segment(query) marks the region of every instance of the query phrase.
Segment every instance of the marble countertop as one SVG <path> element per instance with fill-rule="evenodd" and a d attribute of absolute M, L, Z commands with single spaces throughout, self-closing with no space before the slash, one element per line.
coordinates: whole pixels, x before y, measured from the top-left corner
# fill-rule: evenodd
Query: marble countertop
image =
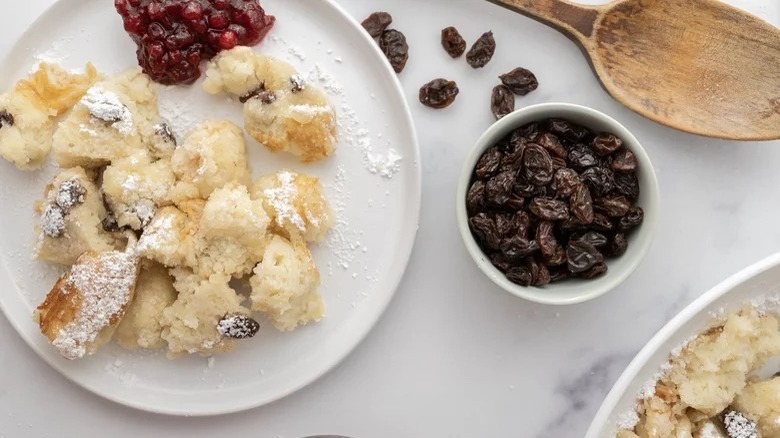
<path fill-rule="evenodd" d="M 0 437 L 141 436 L 242 436 L 295 438 L 324 432 L 365 438 L 426 437 L 581 437 L 608 390 L 634 355 L 663 324 L 688 303 L 732 273 L 780 249 L 780 142 L 736 143 L 695 137 L 662 127 L 623 108 L 603 92 L 577 47 L 563 36 L 535 22 L 480 0 L 339 0 L 357 18 L 379 9 L 393 13 L 395 27 L 407 33 L 412 55 L 402 79 L 420 135 L 424 174 L 424 203 L 417 244 L 407 274 L 386 314 L 370 335 L 342 365 L 308 388 L 269 406 L 234 415 L 211 418 L 175 418 L 148 414 L 116 405 L 78 388 L 46 365 L 17 335 L 4 317 L 0 318 Z M 490 124 L 489 95 L 498 75 L 520 65 L 535 71 L 541 82 L 539 90 L 518 100 L 518 106 L 550 101 L 565 101 L 591 106 L 617 118 L 636 134 L 654 161 L 661 188 L 662 208 L 658 233 L 648 256 L 628 281 L 609 295 L 587 304 L 565 307 L 549 307 L 522 301 L 499 290 L 478 271 L 462 245 L 456 226 L 453 204 L 460 164 L 479 135 Z M 495 58 L 484 70 L 471 70 L 463 60 L 448 60 L 438 43 L 440 28 L 455 24 L 469 41 L 492 28 L 499 46 Z M 4 54 L 27 26 L 52 0 L 25 0 L 0 15 L 0 54 Z M 418 86 L 438 76 L 457 80 L 462 91 L 455 106 L 437 112 L 423 107 L 416 100 Z M 730 1 L 780 26 L 780 4 L 764 0 Z"/>

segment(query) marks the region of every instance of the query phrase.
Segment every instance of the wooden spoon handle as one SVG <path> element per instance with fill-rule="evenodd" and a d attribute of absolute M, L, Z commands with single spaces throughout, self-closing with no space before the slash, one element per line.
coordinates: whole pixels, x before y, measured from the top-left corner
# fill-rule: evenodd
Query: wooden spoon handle
<path fill-rule="evenodd" d="M 575 4 L 565 0 L 487 0 L 493 3 L 508 8 L 553 27 L 584 43 L 593 33 L 594 26 L 599 15 L 601 7 L 591 7 Z"/>

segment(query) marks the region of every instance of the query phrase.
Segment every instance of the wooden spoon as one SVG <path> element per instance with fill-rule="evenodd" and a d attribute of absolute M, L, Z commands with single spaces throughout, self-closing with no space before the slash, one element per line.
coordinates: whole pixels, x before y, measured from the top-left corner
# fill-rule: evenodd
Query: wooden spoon
<path fill-rule="evenodd" d="M 740 140 L 767 140 L 780 138 L 780 30 L 750 14 L 714 0 L 619 0 L 609 4 L 597 6 L 578 5 L 564 0 L 489 0 L 554 27 L 573 39 L 584 51 L 603 86 L 615 99 L 642 115 L 665 125 L 687 132 L 718 138 Z"/>

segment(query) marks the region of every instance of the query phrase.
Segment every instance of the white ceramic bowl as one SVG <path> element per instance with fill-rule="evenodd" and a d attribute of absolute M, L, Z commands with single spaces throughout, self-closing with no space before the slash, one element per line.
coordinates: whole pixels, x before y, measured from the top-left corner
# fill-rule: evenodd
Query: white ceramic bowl
<path fill-rule="evenodd" d="M 763 303 L 775 313 L 780 303 L 780 254 L 775 254 L 743 270 L 724 281 L 703 295 L 683 310 L 658 332 L 637 355 L 618 380 L 606 398 L 586 434 L 586 438 L 614 438 L 617 430 L 617 423 L 620 416 L 634 409 L 638 395 L 645 383 L 654 379 L 663 364 L 667 362 L 672 350 L 681 345 L 688 339 L 703 331 L 713 319 L 712 315 L 735 311 L 748 302 Z"/>
<path fill-rule="evenodd" d="M 647 154 L 638 141 L 625 127 L 611 117 L 591 108 L 567 103 L 546 103 L 523 108 L 504 117 L 491 126 L 480 138 L 464 163 L 457 192 L 456 211 L 460 232 L 467 249 L 483 273 L 499 286 L 514 295 L 539 303 L 559 305 L 580 303 L 599 297 L 621 284 L 635 269 L 647 253 L 656 229 L 659 207 L 659 190 L 652 164 Z M 597 279 L 589 280 L 570 280 L 539 287 L 523 287 L 508 280 L 503 273 L 493 266 L 476 242 L 469 229 L 465 198 L 470 185 L 474 168 L 484 151 L 514 130 L 528 123 L 550 118 L 562 118 L 586 127 L 596 132 L 608 131 L 623 139 L 625 146 L 634 153 L 638 161 L 638 173 L 640 193 L 637 203 L 645 212 L 644 223 L 629 236 L 629 248 L 623 256 L 608 261 L 608 272 Z"/>

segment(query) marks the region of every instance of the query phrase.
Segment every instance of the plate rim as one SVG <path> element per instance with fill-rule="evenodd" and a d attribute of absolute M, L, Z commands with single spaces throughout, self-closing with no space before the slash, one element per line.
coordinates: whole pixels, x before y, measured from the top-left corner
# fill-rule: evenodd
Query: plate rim
<path fill-rule="evenodd" d="M 600 434 L 604 431 L 618 403 L 630 386 L 636 379 L 639 373 L 664 344 L 677 334 L 683 326 L 709 306 L 738 287 L 761 274 L 773 269 L 780 268 L 780 251 L 745 267 L 720 282 L 692 302 L 677 314 L 652 336 L 632 360 L 612 387 L 602 403 L 587 430 L 585 438 L 600 438 Z"/>
<path fill-rule="evenodd" d="M 409 207 L 406 214 L 411 220 L 407 223 L 414 227 L 412 231 L 398 240 L 397 272 L 391 272 L 390 291 L 379 300 L 372 313 L 367 316 L 362 324 L 364 328 L 359 335 L 349 339 L 344 348 L 327 364 L 274 395 L 259 398 L 252 402 L 242 403 L 227 407 L 215 407 L 198 410 L 177 409 L 176 407 L 152 406 L 107 393 L 89 382 L 80 381 L 64 369 L 65 367 L 43 351 L 41 345 L 23 330 L 20 322 L 11 317 L 3 294 L 0 294 L 0 308 L 6 319 L 16 332 L 37 355 L 41 359 L 68 381 L 77 387 L 95 395 L 123 406 L 146 412 L 171 416 L 196 417 L 208 417 L 239 413 L 267 405 L 287 397 L 318 381 L 336 368 L 357 349 L 374 329 L 386 311 L 406 275 L 416 242 L 420 224 L 422 201 L 422 176 L 421 151 L 418 134 L 409 103 L 399 77 L 394 71 L 379 47 L 367 33 L 362 31 L 362 25 L 335 0 L 319 0 L 333 10 L 356 30 L 365 43 L 369 43 L 374 57 L 379 59 L 384 69 L 392 78 L 392 91 L 402 99 L 399 109 L 405 123 L 409 128 L 411 144 L 413 151 L 413 162 L 408 168 L 413 189 L 406 203 Z M 15 53 L 20 50 L 20 42 L 28 38 L 35 28 L 60 8 L 66 7 L 67 1 L 60 0 L 52 3 L 39 14 L 16 39 L 14 43 L 3 57 L 0 65 L 6 65 Z M 6 265 L 2 263 L 1 267 L 11 281 L 12 277 Z"/>

